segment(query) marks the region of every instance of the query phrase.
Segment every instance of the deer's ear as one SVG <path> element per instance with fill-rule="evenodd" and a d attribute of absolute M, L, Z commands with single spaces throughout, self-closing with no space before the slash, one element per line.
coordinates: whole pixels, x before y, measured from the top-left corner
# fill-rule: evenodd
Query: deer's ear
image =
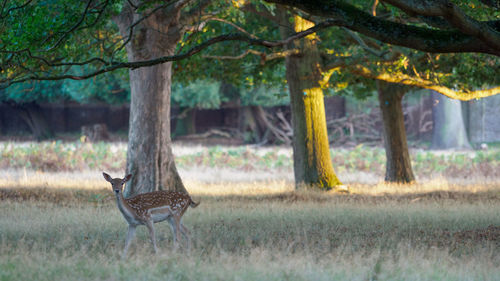
<path fill-rule="evenodd" d="M 111 182 L 112 182 L 112 178 L 107 173 L 103 172 L 103 175 L 106 181 Z"/>
<path fill-rule="evenodd" d="M 132 174 L 127 174 L 129 175 L 126 175 L 122 181 L 124 183 L 130 180 L 132 176 Z"/>

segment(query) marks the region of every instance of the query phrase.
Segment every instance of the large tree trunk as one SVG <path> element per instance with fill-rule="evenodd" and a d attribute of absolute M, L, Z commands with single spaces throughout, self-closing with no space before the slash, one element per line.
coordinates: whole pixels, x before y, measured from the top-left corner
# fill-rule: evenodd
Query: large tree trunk
<path fill-rule="evenodd" d="M 407 143 L 402 106 L 402 99 L 407 90 L 406 88 L 400 85 L 388 83 L 381 81 L 377 81 L 379 104 L 382 114 L 383 124 L 384 128 L 383 132 L 386 157 L 386 169 L 385 180 L 389 182 L 408 183 L 412 182 L 416 179 L 413 174 Z"/>
<path fill-rule="evenodd" d="M 170 112 L 172 63 L 168 62 L 160 65 L 130 70 L 131 97 L 127 160 L 127 173 L 132 173 L 132 179 L 127 183 L 126 195 L 129 196 L 141 193 L 164 189 L 186 192 L 185 188 L 177 172 L 171 147 Z M 140 22 L 134 29 L 134 34 L 126 48 L 129 62 L 156 58 L 162 56 L 173 55 L 175 48 L 181 37 L 179 22 L 180 10 L 173 10 L 161 9 Z M 129 5 L 125 4 L 122 13 L 115 18 L 123 37 L 128 36 L 129 26 L 145 15 L 135 13 Z"/>
<path fill-rule="evenodd" d="M 432 92 L 433 106 L 432 110 L 433 118 L 433 132 L 431 149 L 471 149 L 466 130 L 462 112 L 461 101 L 451 99 L 436 92 Z"/>
<path fill-rule="evenodd" d="M 300 50 L 300 54 L 286 57 L 286 76 L 290 94 L 293 131 L 293 149 L 294 171 L 296 186 L 304 185 L 325 189 L 331 189 L 342 184 L 335 174 L 331 160 L 324 107 L 324 96 L 320 83 L 323 79 L 320 66 L 321 60 L 314 35 L 311 35 L 287 48 L 296 48 Z M 301 31 L 306 29 L 309 24 L 306 20 L 296 17 L 294 27 L 281 27 L 282 37 L 287 37 L 289 30 Z M 288 23 L 287 19 L 281 23 Z"/>

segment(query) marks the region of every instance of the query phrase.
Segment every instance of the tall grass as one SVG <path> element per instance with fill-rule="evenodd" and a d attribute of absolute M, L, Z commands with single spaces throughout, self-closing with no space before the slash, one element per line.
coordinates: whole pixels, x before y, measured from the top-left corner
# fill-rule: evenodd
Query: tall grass
<path fill-rule="evenodd" d="M 146 228 L 140 226 L 127 260 L 121 261 L 118 257 L 124 244 L 126 225 L 111 196 L 99 201 L 94 200 L 95 195 L 105 191 L 95 190 L 82 193 L 77 190 L 42 189 L 52 196 L 18 197 L 0 197 L 0 280 L 336 280 L 497 280 L 500 274 L 500 194 L 497 189 L 475 196 L 451 193 L 447 197 L 435 196 L 431 193 L 410 196 L 390 195 L 340 195 L 302 191 L 271 194 L 258 192 L 247 195 L 192 195 L 202 202 L 198 208 L 189 210 L 184 217 L 184 223 L 192 232 L 194 244 L 190 252 L 185 249 L 175 252 L 172 248 L 172 236 L 167 223 L 156 224 L 160 255 L 153 255 Z M 36 193 L 38 189 L 26 189 L 19 191 Z"/>

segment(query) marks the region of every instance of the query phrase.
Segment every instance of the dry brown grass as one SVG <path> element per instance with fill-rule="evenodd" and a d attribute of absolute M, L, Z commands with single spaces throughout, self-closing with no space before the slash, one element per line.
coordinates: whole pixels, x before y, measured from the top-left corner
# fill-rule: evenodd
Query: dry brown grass
<path fill-rule="evenodd" d="M 193 251 L 172 251 L 171 232 L 166 224 L 158 224 L 157 229 L 160 254 L 153 257 L 145 228 L 139 228 L 128 260 L 122 261 L 116 260 L 124 244 L 126 224 L 116 207 L 110 187 L 99 172 L 67 173 L 5 172 L 0 180 L 0 280 L 318 280 L 496 280 L 500 273 L 500 185 L 495 183 L 465 185 L 439 180 L 411 185 L 364 184 L 350 183 L 350 194 L 309 190 L 295 190 L 292 182 L 286 180 L 254 181 L 203 181 L 195 177 L 185 180 L 187 188 L 196 200 L 201 200 L 200 206 L 187 212 L 183 223 L 193 231 Z M 224 173 L 222 179 L 232 177 Z"/>

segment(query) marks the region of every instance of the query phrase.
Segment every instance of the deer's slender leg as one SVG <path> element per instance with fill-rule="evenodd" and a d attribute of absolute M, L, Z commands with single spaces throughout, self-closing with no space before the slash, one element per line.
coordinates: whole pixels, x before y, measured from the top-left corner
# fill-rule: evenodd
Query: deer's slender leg
<path fill-rule="evenodd" d="M 189 251 L 191 248 L 191 239 L 189 230 L 182 224 L 182 221 L 180 224 L 180 228 L 181 232 L 186 239 L 187 241 L 187 245 Z"/>
<path fill-rule="evenodd" d="M 157 250 L 155 234 L 154 225 L 153 221 L 151 219 L 147 221 L 146 225 L 149 231 L 151 241 L 153 245 L 154 251 L 155 253 L 159 252 Z"/>
<path fill-rule="evenodd" d="M 128 251 L 128 249 L 130 245 L 131 241 L 133 238 L 135 234 L 136 228 L 136 226 L 130 225 L 129 226 L 127 235 L 124 249 L 122 254 L 122 258 L 125 258 Z"/>
<path fill-rule="evenodd" d="M 176 243 L 177 245 L 180 241 L 181 236 L 181 232 L 183 231 L 181 227 L 180 219 L 182 219 L 178 216 L 174 216 L 174 220 L 175 226 L 177 230 L 176 233 L 176 237 L 177 243 Z"/>
<path fill-rule="evenodd" d="M 177 236 L 178 238 L 178 231 L 179 233 L 180 229 L 178 229 L 177 225 L 173 216 L 172 215 L 169 219 L 169 223 L 171 227 L 173 235 L 174 250 L 175 249 L 177 249 L 178 245 L 177 246 L 178 242 Z"/>

